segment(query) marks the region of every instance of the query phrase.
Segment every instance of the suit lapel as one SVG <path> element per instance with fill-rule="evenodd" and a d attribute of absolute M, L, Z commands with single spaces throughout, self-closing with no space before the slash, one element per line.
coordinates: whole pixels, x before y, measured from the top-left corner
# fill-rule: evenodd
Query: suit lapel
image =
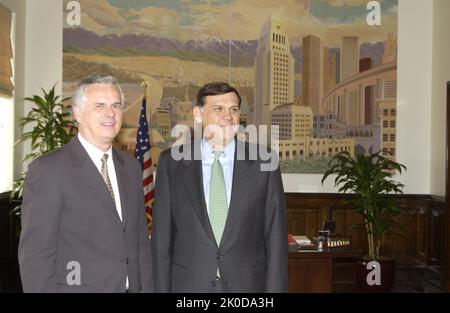
<path fill-rule="evenodd" d="M 251 176 L 251 168 L 254 162 L 248 160 L 244 157 L 237 158 L 238 148 L 236 147 L 235 159 L 234 160 L 233 177 L 231 198 L 226 222 L 222 238 L 222 241 L 225 242 L 227 238 L 232 232 L 234 225 L 236 225 L 239 220 L 240 212 L 245 205 L 248 198 L 241 192 L 250 190 Z"/>
<path fill-rule="evenodd" d="M 82 180 L 94 191 L 93 194 L 97 195 L 105 204 L 106 207 L 118 220 L 120 223 L 120 218 L 118 214 L 113 200 L 101 175 L 93 162 L 86 151 L 81 144 L 76 135 L 70 143 L 73 152 L 72 154 L 75 165 L 78 169 L 77 173 L 78 173 Z"/>
<path fill-rule="evenodd" d="M 203 186 L 202 161 L 198 159 L 198 155 L 197 158 L 192 157 L 192 160 L 184 160 L 182 163 L 182 178 L 184 186 L 189 197 L 191 201 L 192 206 L 202 225 L 209 238 L 215 243 L 215 238 L 213 234 L 208 215 L 207 210 L 204 193 Z"/>
<path fill-rule="evenodd" d="M 128 220 L 128 199 L 130 192 L 129 188 L 129 184 L 128 174 L 125 168 L 125 164 L 124 160 L 120 156 L 114 148 L 113 148 L 112 152 L 113 156 L 115 170 L 118 183 L 121 204 L 122 218 L 122 223 L 124 228 Z"/>

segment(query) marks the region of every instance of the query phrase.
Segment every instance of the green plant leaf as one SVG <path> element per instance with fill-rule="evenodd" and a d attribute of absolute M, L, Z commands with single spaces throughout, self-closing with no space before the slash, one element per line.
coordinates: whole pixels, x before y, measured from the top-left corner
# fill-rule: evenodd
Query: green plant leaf
<path fill-rule="evenodd" d="M 380 152 L 375 153 L 368 155 L 359 155 L 353 158 L 349 152 L 345 151 L 337 154 L 328 162 L 329 167 L 322 176 L 322 184 L 331 175 L 335 175 L 334 185 L 340 193 L 354 192 L 354 198 L 349 202 L 362 217 L 365 222 L 360 224 L 352 225 L 351 229 L 365 229 L 367 235 L 373 241 L 374 247 L 371 247 L 369 242 L 369 254 L 372 259 L 379 257 L 378 253 L 378 249 L 382 244 L 384 233 L 402 234 L 402 228 L 394 219 L 404 213 L 404 210 L 392 202 L 390 198 L 390 194 L 402 194 L 404 185 L 393 180 L 392 177 L 395 172 L 401 172 L 407 168 L 404 165 L 383 157 Z"/>
<path fill-rule="evenodd" d="M 40 156 L 56 149 L 69 142 L 72 137 L 76 132 L 76 128 L 71 121 L 67 120 L 70 116 L 70 109 L 64 105 L 64 102 L 71 98 L 68 97 L 64 98 L 55 94 L 55 84 L 48 92 L 42 88 L 41 89 L 43 96 L 35 95 L 24 99 L 33 103 L 33 106 L 26 116 L 19 120 L 19 126 L 23 133 L 14 145 L 31 139 L 31 152 L 25 155 L 22 159 L 23 162 L 31 162 Z M 9 213 L 20 215 L 21 209 L 21 200 L 23 188 L 23 183 L 26 173 L 25 171 L 14 183 L 9 202 L 18 203 Z M 32 131 L 23 132 L 28 125 L 33 127 Z"/>

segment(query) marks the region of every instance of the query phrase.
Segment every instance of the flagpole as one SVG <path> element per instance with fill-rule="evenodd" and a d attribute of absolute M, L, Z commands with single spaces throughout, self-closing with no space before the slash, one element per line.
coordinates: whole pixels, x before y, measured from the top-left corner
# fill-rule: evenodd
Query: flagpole
<path fill-rule="evenodd" d="M 144 97 L 146 100 L 147 96 L 147 90 L 150 85 L 149 81 L 145 80 L 143 80 L 141 84 L 141 87 L 145 88 L 144 89 Z"/>
<path fill-rule="evenodd" d="M 150 85 L 149 81 L 147 80 L 143 80 L 141 83 L 141 87 L 143 87 L 144 91 L 144 93 L 143 100 L 147 101 L 147 92 L 148 88 Z M 149 141 L 150 139 L 150 133 L 149 135 Z"/>

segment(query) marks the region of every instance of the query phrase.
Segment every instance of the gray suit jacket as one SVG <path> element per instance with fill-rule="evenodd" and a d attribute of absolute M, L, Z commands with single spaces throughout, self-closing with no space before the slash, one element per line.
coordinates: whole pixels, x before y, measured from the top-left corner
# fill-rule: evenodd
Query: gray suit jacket
<path fill-rule="evenodd" d="M 201 160 L 174 160 L 169 149 L 160 154 L 155 189 L 155 204 L 153 212 L 152 249 L 155 292 L 287 292 L 288 253 L 286 213 L 284 195 L 280 171 L 265 172 L 260 170 L 261 160 L 238 159 L 235 155 L 231 201 L 224 231 L 220 245 L 216 243 L 210 224 L 203 191 Z M 194 143 L 181 148 L 194 151 Z M 221 280 L 215 280 L 218 266 L 221 274 Z M 245 143 L 245 154 L 253 150 Z"/>
<path fill-rule="evenodd" d="M 24 292 L 124 292 L 126 287 L 126 279 L 128 275 L 130 292 L 148 292 L 153 291 L 151 272 L 151 247 L 147 232 L 142 185 L 142 172 L 138 162 L 123 152 L 113 149 L 113 156 L 120 193 L 123 222 L 119 217 L 111 196 L 98 170 L 76 136 L 72 141 L 61 148 L 37 159 L 30 165 L 24 184 L 22 215 L 22 228 L 19 249 L 19 258 L 21 278 Z"/>

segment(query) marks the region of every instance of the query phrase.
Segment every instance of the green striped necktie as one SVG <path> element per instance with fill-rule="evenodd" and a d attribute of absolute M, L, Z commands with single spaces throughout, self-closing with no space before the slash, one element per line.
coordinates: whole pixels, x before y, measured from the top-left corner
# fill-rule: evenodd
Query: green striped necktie
<path fill-rule="evenodd" d="M 214 151 L 214 161 L 212 165 L 211 172 L 210 186 L 209 201 L 209 216 L 211 225 L 217 244 L 220 245 L 221 238 L 223 233 L 228 211 L 227 199 L 227 195 L 225 181 L 224 177 L 223 168 L 218 158 L 223 154 L 223 151 Z"/>

